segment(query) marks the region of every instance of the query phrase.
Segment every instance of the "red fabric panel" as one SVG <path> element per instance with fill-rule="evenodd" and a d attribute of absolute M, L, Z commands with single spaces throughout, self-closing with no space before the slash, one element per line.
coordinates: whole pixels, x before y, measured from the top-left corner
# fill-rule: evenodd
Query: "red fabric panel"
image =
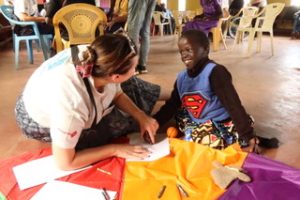
<path fill-rule="evenodd" d="M 80 172 L 75 173 L 65 177 L 58 179 L 59 180 L 66 181 L 78 184 L 95 188 L 104 188 L 115 191 L 119 191 L 122 183 L 124 163 L 124 159 L 120 158 L 113 157 L 108 159 L 103 160 L 95 164 L 90 168 Z M 5 195 L 7 199 L 18 200 L 26 200 L 31 198 L 43 185 L 36 186 L 22 191 L 21 192 L 19 188 L 12 170 L 13 167 L 31 160 L 37 159 L 51 154 L 51 149 L 47 148 L 33 153 L 27 153 L 1 161 L 0 164 L 0 191 Z M 112 175 L 105 174 L 97 170 L 97 167 L 107 171 L 111 172 Z"/>

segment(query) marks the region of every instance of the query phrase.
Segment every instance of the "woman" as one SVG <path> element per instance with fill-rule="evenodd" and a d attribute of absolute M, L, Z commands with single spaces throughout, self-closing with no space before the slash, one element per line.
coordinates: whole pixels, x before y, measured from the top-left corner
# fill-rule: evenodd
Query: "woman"
<path fill-rule="evenodd" d="M 200 0 L 200 5 L 201 5 L 203 9 L 203 13 L 202 14 L 197 16 L 191 21 L 187 22 L 183 28 L 183 32 L 187 31 L 188 30 L 200 30 L 204 32 L 205 32 L 207 36 L 209 32 L 212 27 L 216 27 L 218 22 L 219 18 L 222 17 L 222 9 L 219 1 L 217 0 Z"/>
<path fill-rule="evenodd" d="M 99 36 L 90 46 L 80 46 L 77 48 L 67 49 L 61 52 L 54 57 L 44 62 L 33 74 L 28 81 L 22 94 L 18 100 L 16 107 L 16 113 L 17 121 L 23 132 L 28 137 L 48 142 L 52 142 L 52 151 L 56 162 L 61 169 L 68 170 L 80 168 L 112 156 L 127 158 L 137 157 L 142 159 L 149 154 L 148 150 L 140 146 L 133 146 L 126 144 L 109 144 L 109 141 L 115 136 L 120 136 L 109 133 L 111 129 L 102 123 L 102 119 L 114 110 L 113 105 L 122 110 L 119 114 L 127 113 L 133 117 L 139 124 L 142 135 L 146 132 L 148 132 L 153 143 L 158 126 L 157 121 L 147 115 L 133 103 L 127 95 L 121 90 L 120 83 L 126 82 L 127 86 L 129 84 L 127 80 L 133 76 L 138 60 L 137 50 L 136 46 L 129 37 L 120 34 Z M 149 102 L 153 104 L 159 96 L 159 88 L 147 91 L 147 97 Z M 140 81 L 133 79 L 139 85 Z M 145 109 L 152 109 L 150 105 Z M 152 87 L 151 83 L 147 87 Z"/>

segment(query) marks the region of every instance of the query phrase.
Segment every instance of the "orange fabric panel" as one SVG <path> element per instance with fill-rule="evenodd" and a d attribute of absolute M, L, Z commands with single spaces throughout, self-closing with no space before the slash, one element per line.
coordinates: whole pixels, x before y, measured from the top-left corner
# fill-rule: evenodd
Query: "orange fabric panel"
<path fill-rule="evenodd" d="M 225 165 L 231 165 L 241 167 L 248 153 L 241 152 L 238 145 L 233 145 L 221 151 L 213 149 L 203 145 L 176 139 L 170 139 L 170 148 L 171 152 L 169 156 L 160 159 L 152 162 L 128 162 L 125 166 L 125 176 L 120 199 L 126 200 L 135 199 L 151 200 L 156 199 L 163 185 L 166 185 L 166 189 L 161 199 L 171 200 L 181 199 L 185 199 L 182 195 L 181 195 L 175 184 L 180 184 L 189 195 L 190 197 L 186 199 L 204 200 L 207 199 L 216 199 L 226 191 L 215 185 L 210 175 L 210 172 L 212 168 L 212 162 L 216 160 Z"/>

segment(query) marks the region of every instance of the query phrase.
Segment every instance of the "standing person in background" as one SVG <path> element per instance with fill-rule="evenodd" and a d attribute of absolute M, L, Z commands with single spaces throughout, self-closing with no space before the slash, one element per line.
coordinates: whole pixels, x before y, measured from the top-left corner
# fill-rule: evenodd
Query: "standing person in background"
<path fill-rule="evenodd" d="M 37 22 L 38 27 L 40 34 L 54 34 L 54 31 L 53 26 L 46 24 L 46 18 L 40 15 L 39 11 L 38 10 L 38 5 L 37 0 L 19 0 L 16 2 L 14 2 L 14 14 L 18 17 L 20 21 L 32 21 Z M 15 30 L 16 34 L 21 35 L 31 35 L 33 32 L 32 27 L 24 26 L 26 27 L 19 26 L 15 26 Z"/>
<path fill-rule="evenodd" d="M 187 31 L 188 30 L 199 30 L 203 31 L 207 36 L 209 31 L 212 27 L 216 27 L 218 22 L 219 18 L 222 17 L 222 9 L 219 0 L 200 0 L 200 5 L 201 5 L 203 9 L 203 13 L 201 15 L 197 15 L 192 21 L 187 22 L 183 28 L 183 32 Z"/>
<path fill-rule="evenodd" d="M 146 66 L 148 55 L 150 48 L 150 26 L 152 18 L 152 15 L 156 4 L 156 0 L 129 0 L 128 7 L 128 35 L 133 39 L 136 44 L 140 43 L 139 54 L 140 55 L 138 64 L 136 70 L 136 74 L 141 74 L 146 73 L 148 72 Z"/>
<path fill-rule="evenodd" d="M 291 36 L 291 39 L 300 39 L 300 10 L 298 11 L 294 14 L 294 18 L 293 29 Z"/>
<path fill-rule="evenodd" d="M 112 33 L 119 29 L 120 27 L 124 28 L 127 20 L 128 12 L 128 0 L 116 0 L 114 4 L 113 10 L 111 14 L 108 17 L 108 22 L 107 27 L 105 31 L 108 33 Z"/>

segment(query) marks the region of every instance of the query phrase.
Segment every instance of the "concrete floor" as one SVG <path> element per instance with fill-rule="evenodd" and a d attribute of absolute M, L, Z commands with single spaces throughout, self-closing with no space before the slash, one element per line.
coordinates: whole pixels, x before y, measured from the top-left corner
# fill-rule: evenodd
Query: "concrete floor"
<path fill-rule="evenodd" d="M 244 56 L 247 46 L 247 42 L 233 49 L 233 39 L 228 39 L 227 42 L 229 49 L 225 50 L 221 45 L 220 51 L 211 53 L 209 57 L 226 66 L 232 74 L 235 86 L 246 109 L 256 120 L 255 128 L 258 135 L 269 137 L 277 137 L 281 142 L 279 149 L 265 150 L 261 153 L 267 157 L 280 161 L 300 169 L 300 153 L 298 145 L 300 144 L 300 44 L 300 40 L 291 40 L 287 37 L 275 37 L 275 55 L 271 57 L 270 43 L 268 37 L 263 37 L 262 53 L 253 53 L 252 57 L 248 58 Z M 48 146 L 48 145 L 23 137 L 15 122 L 14 109 L 16 99 L 22 90 L 29 76 L 43 60 L 40 52 L 36 52 L 33 65 L 27 64 L 27 60 L 25 48 L 23 48 L 20 58 L 20 69 L 16 70 L 14 67 L 13 56 L 14 56 L 10 43 L 0 49 L 0 160 L 25 152 Z M 160 37 L 156 36 L 151 38 L 151 48 L 148 65 L 149 73 L 145 75 L 140 75 L 141 78 L 161 85 L 164 89 L 171 90 L 177 73 L 183 68 L 177 49 L 177 35 Z M 156 111 L 162 103 L 158 103 L 155 109 Z"/>

